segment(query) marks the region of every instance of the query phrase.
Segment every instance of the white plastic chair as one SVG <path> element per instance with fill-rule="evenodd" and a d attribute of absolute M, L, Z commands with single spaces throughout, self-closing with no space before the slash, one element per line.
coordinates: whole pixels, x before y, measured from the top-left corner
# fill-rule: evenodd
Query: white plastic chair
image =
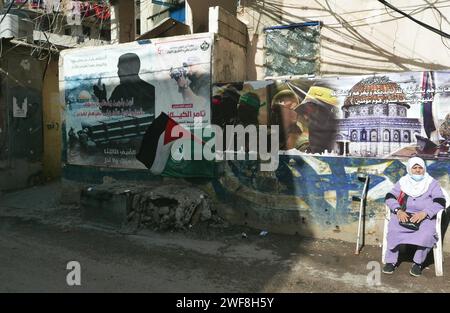
<path fill-rule="evenodd" d="M 437 242 L 433 248 L 433 252 L 435 265 L 435 270 L 436 276 L 443 276 L 443 262 L 442 237 L 441 227 L 442 215 L 445 209 L 441 209 L 436 216 L 436 231 L 438 238 Z M 385 217 L 383 236 L 382 257 L 382 263 L 384 264 L 385 257 L 387 249 L 387 240 L 388 226 L 390 218 L 391 213 L 389 207 L 386 206 Z"/>

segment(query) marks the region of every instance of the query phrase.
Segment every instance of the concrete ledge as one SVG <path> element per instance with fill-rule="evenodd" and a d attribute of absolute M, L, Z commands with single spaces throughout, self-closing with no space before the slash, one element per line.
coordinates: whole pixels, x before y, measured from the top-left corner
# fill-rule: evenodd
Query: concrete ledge
<path fill-rule="evenodd" d="M 188 186 L 194 186 L 206 192 L 212 200 L 212 207 L 216 209 L 219 216 L 233 224 L 244 225 L 261 230 L 267 230 L 271 232 L 295 235 L 296 234 L 312 238 L 335 239 L 355 243 L 357 234 L 358 220 L 358 207 L 355 203 L 346 207 L 340 212 L 327 206 L 322 189 L 318 194 L 314 194 L 312 188 L 320 182 L 309 176 L 309 186 L 302 185 L 303 188 L 309 187 L 311 191 L 304 196 L 289 194 L 283 191 L 277 177 L 259 177 L 251 182 L 244 182 L 240 180 L 231 172 L 227 170 L 221 179 L 198 179 L 186 180 L 155 177 L 143 172 L 103 170 L 97 168 L 77 167 L 73 166 L 70 172 L 73 180 L 64 180 L 64 186 L 68 182 L 74 192 L 81 184 L 88 188 L 90 183 L 95 182 L 99 185 L 110 180 L 115 180 L 123 186 L 131 186 L 133 183 L 131 179 L 149 187 L 155 185 L 159 186 L 171 183 L 182 183 Z M 365 245 L 380 245 L 382 241 L 384 218 L 384 203 L 380 201 L 368 201 L 366 210 L 365 231 Z M 450 234 L 444 238 L 444 251 L 450 252 Z M 104 199 L 101 205 L 106 206 L 111 200 Z M 123 199 L 117 200 L 123 204 Z M 350 198 L 353 193 L 349 192 Z M 361 187 L 357 185 L 355 189 Z M 393 173 L 397 173 L 396 169 Z M 333 186 L 329 188 L 337 188 Z"/>
<path fill-rule="evenodd" d="M 25 159 L 15 159 L 9 167 L 0 168 L 0 190 L 7 191 L 20 189 L 32 186 L 35 184 L 41 183 L 43 178 L 42 175 L 42 171 L 43 167 L 41 162 L 31 162 Z"/>
<path fill-rule="evenodd" d="M 89 187 L 85 189 L 82 189 L 80 197 L 80 203 L 82 218 L 87 221 L 98 223 L 104 223 L 116 226 L 120 226 L 127 221 L 127 197 L 126 193 L 119 194 L 95 187 Z"/>

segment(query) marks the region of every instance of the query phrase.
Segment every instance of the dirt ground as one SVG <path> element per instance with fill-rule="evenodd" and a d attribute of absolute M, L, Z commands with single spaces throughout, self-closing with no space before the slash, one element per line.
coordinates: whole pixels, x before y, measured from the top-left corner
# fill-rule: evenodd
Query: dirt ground
<path fill-rule="evenodd" d="M 58 200 L 57 185 L 52 184 L 3 195 L 0 201 L 0 284 L 0 292 L 168 292 L 378 292 L 450 292 L 450 262 L 444 262 L 444 277 L 435 277 L 433 264 L 426 268 L 421 277 L 415 278 L 408 274 L 411 264 L 407 257 L 394 274 L 389 276 L 380 273 L 381 247 L 365 246 L 360 255 L 354 255 L 354 244 L 335 240 L 316 240 L 293 236 L 269 233 L 262 237 L 259 230 L 233 226 L 212 227 L 205 224 L 197 225 L 186 231 L 178 232 L 161 232 L 144 229 L 135 234 L 124 234 L 115 229 L 87 223 L 82 221 L 77 207 L 61 207 Z M 81 264 L 81 286 L 67 286 L 67 263 L 74 260 Z"/>

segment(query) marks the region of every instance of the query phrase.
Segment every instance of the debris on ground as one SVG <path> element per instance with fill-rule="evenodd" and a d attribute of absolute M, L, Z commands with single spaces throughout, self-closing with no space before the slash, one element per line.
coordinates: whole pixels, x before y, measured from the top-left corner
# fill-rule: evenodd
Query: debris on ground
<path fill-rule="evenodd" d="M 128 223 L 133 224 L 136 228 L 142 225 L 161 230 L 175 229 L 182 230 L 189 229 L 201 222 L 207 222 L 219 223 L 220 219 L 212 206 L 208 195 L 203 191 L 197 188 L 188 186 L 180 186 L 171 184 L 156 187 L 149 190 L 136 192 L 132 191 L 128 192 L 128 202 L 127 207 Z"/>

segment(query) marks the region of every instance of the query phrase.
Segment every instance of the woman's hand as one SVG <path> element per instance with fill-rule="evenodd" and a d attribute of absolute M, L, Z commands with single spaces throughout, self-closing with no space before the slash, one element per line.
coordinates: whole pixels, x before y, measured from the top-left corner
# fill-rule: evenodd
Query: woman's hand
<path fill-rule="evenodd" d="M 422 211 L 414 214 L 413 215 L 410 220 L 411 222 L 416 223 L 421 222 L 422 220 L 426 218 L 427 214 L 426 212 Z"/>
<path fill-rule="evenodd" d="M 409 217 L 407 213 L 402 210 L 398 210 L 396 215 L 397 215 L 398 220 L 401 222 L 407 222 Z"/>

